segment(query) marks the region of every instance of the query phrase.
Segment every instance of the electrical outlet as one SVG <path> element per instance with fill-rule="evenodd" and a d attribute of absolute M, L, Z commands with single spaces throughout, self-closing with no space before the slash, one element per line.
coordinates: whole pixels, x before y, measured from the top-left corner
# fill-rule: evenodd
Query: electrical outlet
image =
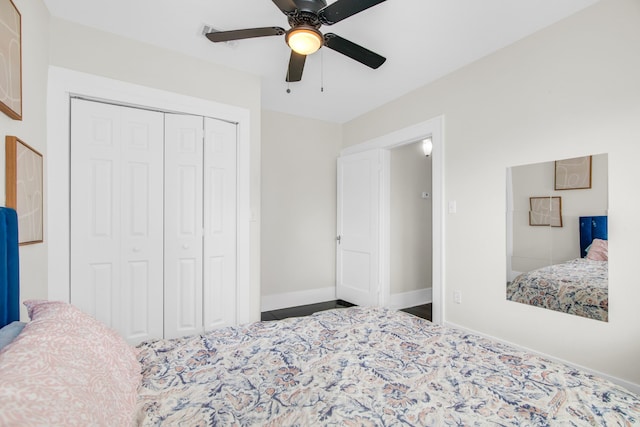
<path fill-rule="evenodd" d="M 461 291 L 457 290 L 455 291 L 454 292 L 454 302 L 457 304 L 461 304 Z"/>

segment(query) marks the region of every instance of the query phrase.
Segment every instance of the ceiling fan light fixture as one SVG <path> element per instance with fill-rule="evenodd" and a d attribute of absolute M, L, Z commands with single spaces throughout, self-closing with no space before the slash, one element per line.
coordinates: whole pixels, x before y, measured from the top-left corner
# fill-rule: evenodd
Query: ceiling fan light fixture
<path fill-rule="evenodd" d="M 319 50 L 323 43 L 323 38 L 321 33 L 316 28 L 305 26 L 299 26 L 293 28 L 286 33 L 286 42 L 293 51 L 301 55 L 309 55 Z"/>

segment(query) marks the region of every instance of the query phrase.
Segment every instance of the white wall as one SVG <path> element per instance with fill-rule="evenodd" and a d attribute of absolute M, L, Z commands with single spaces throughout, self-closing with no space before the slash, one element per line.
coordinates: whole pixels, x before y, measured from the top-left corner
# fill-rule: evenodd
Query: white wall
<path fill-rule="evenodd" d="M 262 209 L 261 274 L 262 310 L 268 310 L 335 299 L 336 179 L 336 162 L 341 146 L 341 125 L 268 111 L 262 111 Z"/>
<path fill-rule="evenodd" d="M 432 276 L 431 249 L 432 245 L 431 230 L 431 213 L 432 207 L 431 198 L 425 199 L 421 197 L 422 192 L 431 193 L 431 158 L 424 156 L 421 141 L 390 150 L 390 161 L 391 167 L 390 184 L 390 294 L 395 294 L 431 288 Z"/>
<path fill-rule="evenodd" d="M 249 109 L 251 118 L 251 209 L 254 220 L 251 224 L 251 311 L 253 320 L 259 319 L 260 303 L 260 173 L 260 78 L 177 53 L 56 18 L 51 19 L 51 65 L 115 79 Z"/>
<path fill-rule="evenodd" d="M 46 143 L 46 108 L 47 74 L 49 51 L 48 35 L 49 21 L 49 13 L 41 0 L 13 0 L 22 17 L 22 79 L 23 117 L 22 121 L 13 120 L 0 112 L 0 137 L 4 146 L 5 135 L 16 136 L 44 155 L 46 169 L 47 150 Z M 21 300 L 36 298 L 47 298 L 47 243 L 46 236 L 43 243 L 21 246 L 19 252 L 20 260 Z M 5 193 L 5 149 L 0 149 L 0 192 Z M 45 236 L 48 225 L 46 221 L 47 198 L 45 181 L 44 226 Z M 26 310 L 22 308 L 21 318 L 26 319 Z M 1 203 L 4 207 L 4 196 Z"/>
<path fill-rule="evenodd" d="M 592 155 L 592 184 L 590 189 L 565 190 L 557 191 L 554 188 L 555 161 L 516 166 L 511 168 L 513 192 L 513 211 L 507 211 L 507 215 L 513 215 L 513 247 L 512 264 L 513 270 L 521 272 L 528 271 L 548 265 L 559 263 L 580 257 L 580 249 L 579 216 L 607 215 L 608 201 L 608 162 L 606 154 Z M 562 205 L 562 227 L 529 226 L 529 197 L 541 197 L 539 196 L 561 197 Z"/>
<path fill-rule="evenodd" d="M 445 320 L 581 365 L 636 384 L 640 384 L 640 322 L 638 274 L 632 254 L 638 254 L 640 201 L 636 196 L 640 170 L 636 164 L 640 154 L 640 54 L 640 3 L 636 0 L 604 0 L 557 24 L 348 123 L 343 127 L 344 147 L 357 144 L 442 114 L 445 118 L 445 199 L 457 202 L 457 213 L 445 216 Z M 505 169 L 511 166 L 603 152 L 609 152 L 609 232 L 610 238 L 609 293 L 610 321 L 606 323 L 506 301 L 505 296 L 506 251 L 505 246 Z M 454 304 L 454 290 L 462 291 L 462 304 Z"/>

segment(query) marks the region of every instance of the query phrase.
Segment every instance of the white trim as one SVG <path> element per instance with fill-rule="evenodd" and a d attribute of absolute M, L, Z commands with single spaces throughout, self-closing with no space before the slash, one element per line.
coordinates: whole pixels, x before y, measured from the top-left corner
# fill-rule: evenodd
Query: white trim
<path fill-rule="evenodd" d="M 426 288 L 407 292 L 392 294 L 390 295 L 388 307 L 392 309 L 401 309 L 432 303 L 432 288 Z"/>
<path fill-rule="evenodd" d="M 432 298 L 433 302 L 432 314 L 434 323 L 441 323 L 445 320 L 444 289 L 445 285 L 444 266 L 445 262 L 444 253 L 445 248 L 444 239 L 444 155 L 444 116 L 439 116 L 434 118 L 341 150 L 340 156 L 376 149 L 388 150 L 418 141 L 431 135 L 433 141 L 432 162 L 432 252 L 433 269 L 432 274 Z M 384 307 L 390 299 L 390 275 L 389 271 L 390 259 L 389 238 L 390 232 L 389 215 L 390 209 L 389 190 L 390 162 L 383 160 L 381 178 L 383 182 L 381 186 L 382 200 L 380 209 L 381 227 L 381 246 L 380 250 L 381 258 L 381 276 L 380 296 L 379 300 Z"/>
<path fill-rule="evenodd" d="M 506 219 L 506 230 L 507 252 L 506 264 L 507 272 L 507 279 L 509 282 L 514 279 L 512 267 L 513 257 L 513 218 L 514 208 L 513 193 L 512 170 L 511 168 L 507 168 L 506 173 L 506 200 L 507 208 L 505 213 Z"/>
<path fill-rule="evenodd" d="M 636 384 L 607 374 L 588 368 L 542 352 L 537 351 L 527 347 L 523 346 L 468 328 L 449 322 L 445 322 L 444 326 L 460 330 L 480 336 L 512 347 L 518 350 L 533 354 L 544 358 L 582 370 L 594 375 L 604 378 L 629 390 L 637 394 L 640 394 L 640 384 Z"/>
<path fill-rule="evenodd" d="M 390 201 L 391 195 L 391 157 L 390 150 L 384 148 L 381 152 L 380 191 L 380 247 L 379 254 L 380 264 L 379 277 L 381 282 L 379 293 L 379 305 L 383 307 L 391 307 L 392 302 L 391 287 L 391 229 L 390 225 L 391 221 L 391 205 Z M 403 307 L 392 307 L 395 308 L 405 308 Z"/>
<path fill-rule="evenodd" d="M 69 301 L 69 273 L 70 257 L 69 233 L 70 227 L 69 186 L 70 96 L 80 96 L 121 104 L 164 111 L 186 113 L 230 121 L 238 124 L 238 205 L 237 216 L 238 236 L 237 247 L 238 253 L 237 272 L 238 288 L 237 323 L 247 323 L 250 319 L 250 218 L 250 113 L 247 109 L 116 80 L 57 67 L 50 66 L 49 71 L 47 106 L 47 155 L 48 225 L 47 235 L 48 243 L 48 298 L 54 300 Z"/>
<path fill-rule="evenodd" d="M 303 291 L 299 291 L 268 295 L 263 295 L 261 302 L 261 310 L 262 312 L 280 309 L 324 302 L 328 301 L 332 301 L 336 299 L 336 287 L 327 287 L 325 288 L 321 288 Z"/>

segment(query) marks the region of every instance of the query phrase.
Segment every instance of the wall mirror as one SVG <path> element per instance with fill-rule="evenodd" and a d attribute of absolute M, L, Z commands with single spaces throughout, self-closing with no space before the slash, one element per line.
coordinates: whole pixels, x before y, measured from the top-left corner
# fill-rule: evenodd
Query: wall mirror
<path fill-rule="evenodd" d="M 602 321 L 608 321 L 608 160 L 607 153 L 512 167 L 507 169 L 507 300 Z"/>

